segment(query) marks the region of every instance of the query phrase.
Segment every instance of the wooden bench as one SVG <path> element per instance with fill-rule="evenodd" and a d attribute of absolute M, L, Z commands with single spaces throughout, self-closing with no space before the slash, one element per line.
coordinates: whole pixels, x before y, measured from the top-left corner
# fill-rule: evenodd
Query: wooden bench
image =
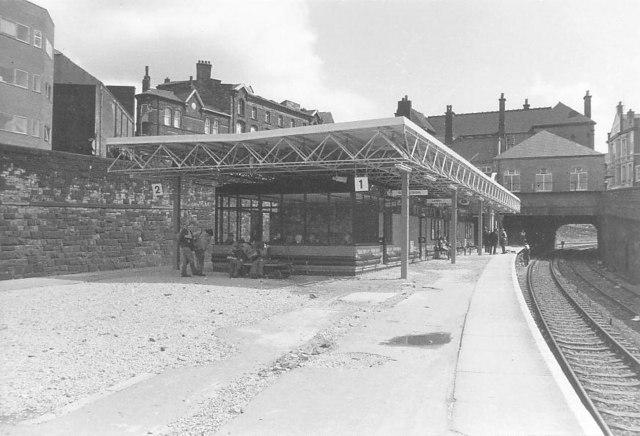
<path fill-rule="evenodd" d="M 273 278 L 285 278 L 290 276 L 292 272 L 292 264 L 281 262 L 277 260 L 265 259 L 262 262 L 262 277 Z M 237 277 L 250 276 L 250 271 L 254 264 L 254 261 L 243 261 L 240 269 L 234 277 L 234 263 L 238 260 L 232 256 L 228 256 L 227 260 L 229 264 L 228 271 L 231 278 Z"/>

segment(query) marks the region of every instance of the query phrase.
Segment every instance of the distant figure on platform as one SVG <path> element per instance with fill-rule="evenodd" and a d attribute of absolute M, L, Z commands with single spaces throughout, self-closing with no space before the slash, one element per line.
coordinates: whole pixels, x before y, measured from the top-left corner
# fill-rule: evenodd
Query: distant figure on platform
<path fill-rule="evenodd" d="M 502 255 L 506 253 L 507 237 L 506 231 L 503 229 L 501 229 L 499 237 L 499 243 L 501 247 L 502 251 Z"/>
<path fill-rule="evenodd" d="M 522 229 L 519 235 L 520 237 L 520 243 L 525 244 L 527 240 L 526 233 L 524 229 Z"/>
<path fill-rule="evenodd" d="M 493 228 L 495 229 L 490 233 L 489 237 L 490 247 L 489 245 L 490 250 L 490 254 L 491 254 L 495 255 L 497 251 L 497 246 L 499 241 L 499 237 L 497 228 Z"/>
<path fill-rule="evenodd" d="M 527 241 L 525 239 L 524 242 L 524 247 L 522 251 L 522 262 L 524 266 L 528 266 L 528 265 L 530 261 L 530 247 Z"/>
<path fill-rule="evenodd" d="M 485 252 L 486 253 L 491 254 L 491 248 L 490 250 L 491 244 L 491 235 L 487 228 L 485 228 L 483 232 L 483 244 Z"/>
<path fill-rule="evenodd" d="M 564 249 L 565 243 L 565 242 L 563 239 L 561 242 L 561 249 Z"/>
<path fill-rule="evenodd" d="M 303 236 L 299 233 L 295 235 L 294 242 L 295 245 L 302 245 L 303 243 Z"/>
<path fill-rule="evenodd" d="M 178 243 L 181 254 L 181 277 L 187 277 L 191 276 L 187 272 L 187 265 L 189 265 L 191 269 L 191 273 L 194 275 L 199 275 L 199 271 L 196 266 L 194 257 L 195 243 L 193 232 L 192 229 L 194 224 L 193 222 L 181 229 L 178 235 Z"/>
<path fill-rule="evenodd" d="M 204 276 L 204 261 L 206 252 L 209 247 L 211 243 L 211 239 L 213 235 L 212 229 L 208 229 L 204 230 L 200 229 L 202 230 L 195 236 L 195 240 L 194 244 L 195 248 L 195 257 L 197 266 L 199 273 L 196 275 Z"/>

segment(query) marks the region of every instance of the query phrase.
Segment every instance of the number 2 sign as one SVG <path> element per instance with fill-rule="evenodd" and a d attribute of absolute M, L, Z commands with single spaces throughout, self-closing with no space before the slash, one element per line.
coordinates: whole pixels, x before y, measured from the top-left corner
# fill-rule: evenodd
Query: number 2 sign
<path fill-rule="evenodd" d="M 355 190 L 356 192 L 365 191 L 369 191 L 369 186 L 368 179 L 367 175 L 362 177 L 355 177 L 354 180 L 355 186 Z"/>
<path fill-rule="evenodd" d="M 153 183 L 155 184 L 151 184 L 153 197 L 154 199 L 158 197 L 163 195 L 163 188 L 161 183 Z"/>

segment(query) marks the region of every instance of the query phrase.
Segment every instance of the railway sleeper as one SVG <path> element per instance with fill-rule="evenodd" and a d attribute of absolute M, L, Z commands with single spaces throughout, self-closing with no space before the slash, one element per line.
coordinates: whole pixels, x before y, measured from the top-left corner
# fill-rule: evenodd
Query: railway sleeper
<path fill-rule="evenodd" d="M 585 378 L 584 382 L 590 383 L 596 385 L 613 386 L 624 387 L 624 388 L 631 387 L 636 387 L 640 386 L 640 381 L 636 380 L 625 382 L 618 380 L 593 380 L 589 378 Z"/>
<path fill-rule="evenodd" d="M 571 364 L 577 366 L 588 369 L 599 370 L 603 370 L 603 363 L 598 364 L 596 363 L 593 364 L 589 363 L 585 363 L 581 361 L 576 360 L 576 361 L 571 360 Z M 628 365 L 622 362 L 615 363 L 613 362 L 608 362 L 606 366 L 607 369 L 616 370 L 621 370 L 628 369 Z"/>
<path fill-rule="evenodd" d="M 576 368 L 572 368 L 574 372 L 582 375 L 597 377 L 625 378 L 635 377 L 639 376 L 633 372 L 628 370 L 623 372 L 617 373 L 607 373 L 589 372 L 591 371 Z M 619 371 L 623 368 L 618 368 Z M 601 367 L 597 369 L 604 369 Z M 608 367 L 607 369 L 612 369 Z"/>
<path fill-rule="evenodd" d="M 637 434 L 640 433 L 640 426 L 631 426 L 625 423 L 609 422 L 607 422 L 610 428 L 614 428 L 623 431 L 628 432 L 633 434 Z"/>
<path fill-rule="evenodd" d="M 595 346 L 569 345 L 564 346 L 570 350 L 579 351 L 596 351 L 603 352 L 611 350 L 608 347 L 604 346 Z"/>
<path fill-rule="evenodd" d="M 567 346 L 586 347 L 590 349 L 603 345 L 603 341 L 598 339 L 591 341 L 577 340 L 561 337 L 559 338 L 555 338 L 557 342 Z"/>
<path fill-rule="evenodd" d="M 566 355 L 573 357 L 577 359 L 582 359 L 591 361 L 596 362 L 619 362 L 622 360 L 609 350 L 607 352 L 603 352 L 589 353 L 589 352 L 566 349 L 568 350 L 563 350 Z"/>
<path fill-rule="evenodd" d="M 599 412 L 619 417 L 634 418 L 636 419 L 640 418 L 640 413 L 636 412 L 627 411 L 621 410 L 620 411 L 603 408 L 599 408 Z"/>
<path fill-rule="evenodd" d="M 593 401 L 604 404 L 611 405 L 618 405 L 628 407 L 632 405 L 634 406 L 638 406 L 638 409 L 640 409 L 640 396 L 636 400 L 636 404 L 631 404 L 629 399 L 619 400 L 621 399 L 609 399 L 602 397 L 591 395 L 590 398 Z"/>

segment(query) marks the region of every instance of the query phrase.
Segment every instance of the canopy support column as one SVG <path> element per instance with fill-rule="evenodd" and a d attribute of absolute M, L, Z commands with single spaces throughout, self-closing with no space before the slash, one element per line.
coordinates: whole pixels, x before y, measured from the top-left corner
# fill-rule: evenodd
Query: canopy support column
<path fill-rule="evenodd" d="M 177 236 L 181 229 L 181 177 L 177 176 L 173 181 L 172 194 L 173 194 L 172 203 L 173 208 L 172 213 L 173 230 L 176 250 L 175 249 L 176 257 L 176 269 L 180 269 L 180 249 Z"/>
<path fill-rule="evenodd" d="M 450 226 L 450 259 L 452 264 L 456 264 L 457 244 L 457 229 L 458 197 L 458 192 L 455 188 L 452 193 L 452 204 Z"/>
<path fill-rule="evenodd" d="M 398 163 L 395 167 L 401 171 L 402 184 L 401 195 L 401 239 L 400 243 L 401 247 L 401 279 L 408 279 L 409 248 L 409 176 L 412 168 Z"/>
<path fill-rule="evenodd" d="M 477 247 L 478 255 L 482 255 L 484 250 L 483 251 L 484 243 L 483 239 L 484 229 L 483 217 L 484 205 L 484 199 L 481 198 L 479 201 L 478 224 L 477 231 L 477 235 L 478 245 Z"/>

